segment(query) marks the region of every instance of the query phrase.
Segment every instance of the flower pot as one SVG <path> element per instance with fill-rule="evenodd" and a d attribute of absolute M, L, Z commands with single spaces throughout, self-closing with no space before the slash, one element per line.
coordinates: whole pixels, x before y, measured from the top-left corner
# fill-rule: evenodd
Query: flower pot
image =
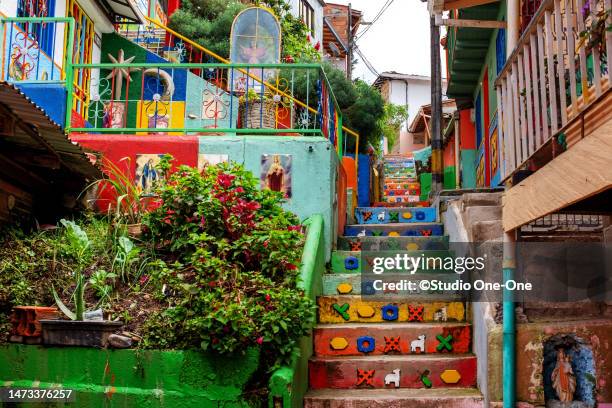
<path fill-rule="evenodd" d="M 142 234 L 142 224 L 138 223 L 136 224 L 127 224 L 127 231 L 129 236 L 135 238 L 139 238 Z"/>
<path fill-rule="evenodd" d="M 41 320 L 43 344 L 48 345 L 74 346 L 97 347 L 106 347 L 108 344 L 108 337 L 123 326 L 123 322 L 107 321 L 83 321 L 61 320 Z"/>
<path fill-rule="evenodd" d="M 244 101 L 240 103 L 240 115 L 242 123 L 242 128 L 251 129 L 276 129 L 276 104 L 273 100 L 265 99 L 256 99 L 251 101 Z"/>

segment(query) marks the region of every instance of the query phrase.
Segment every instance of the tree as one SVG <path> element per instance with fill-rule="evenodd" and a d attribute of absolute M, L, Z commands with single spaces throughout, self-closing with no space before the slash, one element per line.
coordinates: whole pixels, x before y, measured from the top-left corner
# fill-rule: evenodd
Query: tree
<path fill-rule="evenodd" d="M 384 102 L 381 95 L 377 90 L 361 80 L 354 81 L 357 97 L 354 103 L 344 111 L 344 124 L 360 134 L 360 138 L 359 151 L 365 151 L 369 143 L 376 147 L 380 143 L 380 139 L 382 135 L 382 131 L 380 127 L 380 120 L 384 115 Z"/>
<path fill-rule="evenodd" d="M 388 149 L 390 152 L 396 143 L 399 135 L 402 124 L 408 119 L 408 109 L 404 106 L 385 103 L 384 108 L 384 114 L 379 121 L 379 125 L 383 137 L 386 137 L 388 145 Z"/>

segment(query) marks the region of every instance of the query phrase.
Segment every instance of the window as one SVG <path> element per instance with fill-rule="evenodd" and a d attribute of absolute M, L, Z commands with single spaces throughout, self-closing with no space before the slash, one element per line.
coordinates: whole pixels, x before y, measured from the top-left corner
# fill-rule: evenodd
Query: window
<path fill-rule="evenodd" d="M 299 7 L 299 16 L 304 23 L 309 29 L 313 34 L 315 31 L 315 25 L 314 10 L 307 0 L 300 0 Z"/>
<path fill-rule="evenodd" d="M 49 56 L 53 55 L 55 23 L 26 23 L 24 24 L 19 24 L 19 26 L 38 42 L 40 49 Z M 16 17 L 50 17 L 54 16 L 55 0 L 44 0 L 40 1 L 28 0 L 18 0 Z"/>

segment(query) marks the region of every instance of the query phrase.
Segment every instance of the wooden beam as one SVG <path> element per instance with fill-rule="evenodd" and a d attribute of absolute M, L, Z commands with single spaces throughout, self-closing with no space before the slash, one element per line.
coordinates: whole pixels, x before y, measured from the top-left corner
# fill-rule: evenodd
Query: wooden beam
<path fill-rule="evenodd" d="M 459 9 L 472 7 L 487 4 L 499 2 L 499 0 L 445 0 L 443 7 L 444 10 Z"/>
<path fill-rule="evenodd" d="M 507 26 L 506 21 L 486 20 L 481 20 L 459 19 L 441 19 L 438 25 L 443 26 L 454 27 L 477 28 L 491 29 L 498 28 L 506 28 Z"/>

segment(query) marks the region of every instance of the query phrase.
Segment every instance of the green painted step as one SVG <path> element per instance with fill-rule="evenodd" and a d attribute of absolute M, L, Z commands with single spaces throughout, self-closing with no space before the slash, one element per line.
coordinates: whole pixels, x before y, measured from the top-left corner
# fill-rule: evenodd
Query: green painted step
<path fill-rule="evenodd" d="M 331 269 L 332 273 L 354 273 L 359 274 L 363 269 L 362 262 L 368 262 L 368 259 L 362 259 L 362 252 L 356 251 L 333 251 L 331 258 Z M 411 257 L 415 257 L 417 258 L 423 256 L 428 259 L 453 257 L 454 255 L 450 250 L 419 250 L 417 251 L 402 251 L 401 255 L 405 254 Z M 443 270 L 421 269 L 416 272 L 444 272 Z M 391 256 L 395 254 L 392 250 L 387 253 L 380 253 L 381 256 Z M 373 254 L 369 254 L 367 258 L 371 258 Z M 409 271 L 398 271 L 401 273 L 405 273 Z"/>
<path fill-rule="evenodd" d="M 371 251 L 386 250 L 434 250 L 447 249 L 449 244 L 449 236 L 433 236 L 429 237 L 415 236 L 408 237 L 406 236 L 397 237 L 379 236 L 374 236 L 352 237 L 342 236 L 338 238 L 338 250 L 352 251 L 367 250 Z"/>
<path fill-rule="evenodd" d="M 361 274 L 338 274 L 326 274 L 322 276 L 323 288 L 323 295 L 333 296 L 334 295 L 384 295 L 386 299 L 395 295 L 393 292 L 378 290 L 373 289 L 373 275 L 368 275 L 365 282 Z M 414 292 L 406 291 L 397 291 L 397 297 L 405 299 L 407 295 L 411 298 L 461 300 L 464 296 L 459 292 L 447 291 L 446 293 L 439 291 L 425 291 L 418 289 Z M 416 285 L 419 285 L 418 281 L 425 280 L 437 280 L 451 283 L 457 280 L 458 276 L 454 274 L 444 273 L 421 273 L 412 275 L 404 275 L 406 279 L 417 282 Z M 391 282 L 394 280 L 388 277 L 384 282 Z"/>

